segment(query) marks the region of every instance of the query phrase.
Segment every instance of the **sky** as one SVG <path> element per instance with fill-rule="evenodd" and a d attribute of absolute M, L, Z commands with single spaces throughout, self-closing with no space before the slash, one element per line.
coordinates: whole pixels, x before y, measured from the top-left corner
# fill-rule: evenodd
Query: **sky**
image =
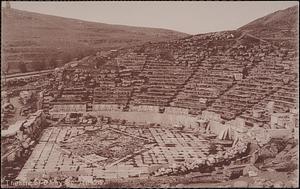
<path fill-rule="evenodd" d="M 169 29 L 190 34 L 196 34 L 236 29 L 256 19 L 278 10 L 281 10 L 298 4 L 298 1 L 260 1 L 254 2 L 248 1 L 222 2 L 218 1 L 212 2 L 196 1 L 180 2 L 166 2 L 152 1 L 144 2 L 138 1 L 134 2 L 124 1 L 108 1 L 104 2 L 98 1 L 78 1 L 74 2 L 62 1 L 47 2 L 39 1 L 14 1 L 10 3 L 12 8 L 45 14 L 96 22 L 111 24 L 115 24 Z M 2 2 L 2 7 L 5 6 L 5 2 Z"/>

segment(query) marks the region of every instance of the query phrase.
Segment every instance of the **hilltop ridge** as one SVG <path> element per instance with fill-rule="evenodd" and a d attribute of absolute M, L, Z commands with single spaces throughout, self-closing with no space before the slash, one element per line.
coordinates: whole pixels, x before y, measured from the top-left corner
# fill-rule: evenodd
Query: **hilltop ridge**
<path fill-rule="evenodd" d="M 294 6 L 283 10 L 280 10 L 257 19 L 237 29 L 240 31 L 246 32 L 255 36 L 269 41 L 278 44 L 284 41 L 285 40 L 287 40 L 296 46 L 297 41 L 293 40 L 298 36 L 297 31 L 299 23 L 298 22 L 298 11 L 299 7 L 298 6 Z"/>

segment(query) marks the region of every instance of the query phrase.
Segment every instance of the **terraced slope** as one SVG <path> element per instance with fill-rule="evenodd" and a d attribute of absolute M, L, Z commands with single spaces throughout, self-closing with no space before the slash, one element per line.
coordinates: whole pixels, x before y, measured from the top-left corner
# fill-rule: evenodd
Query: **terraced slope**
<path fill-rule="evenodd" d="M 270 101 L 275 101 L 275 112 L 286 112 L 285 108 L 292 109 L 296 107 L 297 86 L 292 83 L 297 83 L 298 71 L 298 57 L 297 50 L 293 43 L 298 39 L 294 35 L 289 39 L 282 38 L 282 43 L 277 44 L 275 35 L 273 40 L 262 38 L 263 34 L 256 36 L 242 30 L 216 32 L 191 36 L 166 42 L 149 43 L 121 49 L 106 59 L 98 55 L 87 57 L 77 62 L 75 66 L 66 67 L 60 78 L 55 78 L 61 86 L 55 85 L 53 89 L 57 96 L 54 102 L 60 109 L 66 103 L 73 104 L 79 103 L 84 108 L 87 103 L 87 111 L 106 109 L 106 110 L 126 110 L 130 109 L 141 111 L 169 112 L 173 113 L 198 115 L 204 110 L 209 110 L 218 113 L 223 119 L 230 120 L 240 117 L 245 118 L 250 121 L 265 122 L 265 120 L 257 120 L 253 117 L 252 110 L 262 108 Z M 291 86 L 294 90 L 286 90 Z"/>

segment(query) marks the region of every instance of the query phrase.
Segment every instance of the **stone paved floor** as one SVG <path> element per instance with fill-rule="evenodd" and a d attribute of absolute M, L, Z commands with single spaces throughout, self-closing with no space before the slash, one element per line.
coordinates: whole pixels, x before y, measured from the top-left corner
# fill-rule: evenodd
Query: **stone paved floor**
<path fill-rule="evenodd" d="M 139 131 L 135 133 L 128 133 L 134 136 L 140 133 L 147 133 L 147 138 L 152 137 L 155 142 L 150 145 L 146 146 L 141 150 L 135 154 L 130 154 L 124 158 L 110 166 L 104 166 L 101 162 L 97 162 L 71 154 L 70 151 L 60 147 L 61 141 L 71 141 L 70 139 L 82 134 L 86 131 L 84 127 L 71 127 L 65 126 L 63 127 L 51 127 L 46 129 L 30 157 L 21 171 L 18 178 L 22 180 L 31 179 L 36 177 L 49 176 L 56 176 L 60 174 L 64 175 L 75 176 L 84 175 L 91 176 L 95 176 L 99 178 L 111 178 L 122 177 L 126 178 L 132 176 L 147 176 L 150 171 L 159 167 L 185 161 L 191 161 L 197 158 L 207 156 L 209 153 L 209 149 L 210 145 L 208 141 L 200 137 L 198 138 L 189 133 L 185 133 L 180 131 L 162 128 L 152 128 Z M 120 128 L 112 128 L 124 132 L 127 130 L 122 127 Z M 128 129 L 129 131 L 133 129 Z"/>

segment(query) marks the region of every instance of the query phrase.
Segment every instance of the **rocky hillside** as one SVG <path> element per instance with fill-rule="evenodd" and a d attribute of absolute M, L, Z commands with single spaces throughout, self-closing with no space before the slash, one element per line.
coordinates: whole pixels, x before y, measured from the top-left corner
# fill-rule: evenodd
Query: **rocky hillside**
<path fill-rule="evenodd" d="M 270 41 L 274 42 L 278 44 L 282 42 L 287 40 L 291 42 L 294 42 L 294 45 L 298 42 L 293 39 L 296 39 L 297 35 L 298 23 L 298 6 L 294 6 L 286 9 L 277 11 L 261 18 L 257 19 L 242 27 L 237 30 L 243 31 L 264 39 Z"/>
<path fill-rule="evenodd" d="M 114 25 L 84 21 L 35 13 L 13 9 L 2 8 L 2 41 L 4 53 L 3 62 L 9 66 L 4 66 L 8 73 L 23 72 L 37 70 L 41 70 L 54 67 L 58 64 L 62 64 L 69 61 L 73 58 L 80 58 L 100 50 L 105 50 L 136 45 L 149 41 L 153 42 L 171 40 L 187 36 L 187 34 L 164 29 L 149 28 Z"/>

